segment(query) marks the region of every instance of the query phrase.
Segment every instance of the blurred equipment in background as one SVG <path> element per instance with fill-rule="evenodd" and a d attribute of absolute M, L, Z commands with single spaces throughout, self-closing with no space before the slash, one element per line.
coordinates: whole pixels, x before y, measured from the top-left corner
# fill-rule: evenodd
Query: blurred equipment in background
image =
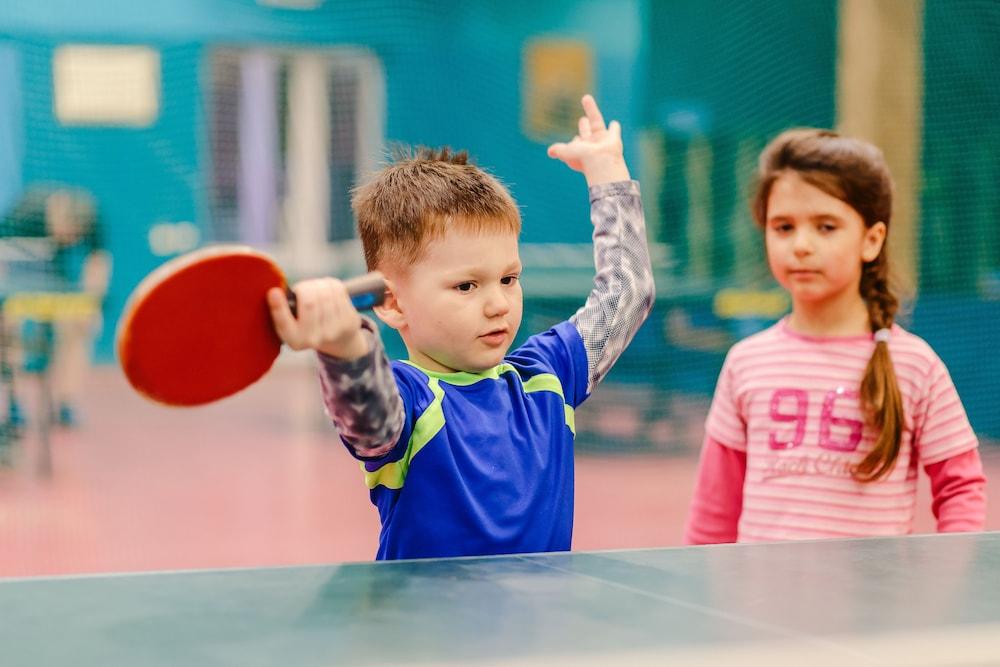
<path fill-rule="evenodd" d="M 94 199 L 86 190 L 60 185 L 39 185 L 30 187 L 0 222 L 0 342 L 0 374 L 6 406 L 0 437 L 5 441 L 9 460 L 11 442 L 29 421 L 36 421 L 43 445 L 37 463 L 40 470 L 49 471 L 47 439 L 50 424 L 70 428 L 78 423 L 78 403 L 90 364 L 94 335 L 101 329 L 101 303 L 107 290 L 110 274 L 110 256 L 103 248 L 101 228 Z M 17 387 L 18 376 L 35 375 L 40 389 L 32 411 L 27 409 L 28 399 Z"/>

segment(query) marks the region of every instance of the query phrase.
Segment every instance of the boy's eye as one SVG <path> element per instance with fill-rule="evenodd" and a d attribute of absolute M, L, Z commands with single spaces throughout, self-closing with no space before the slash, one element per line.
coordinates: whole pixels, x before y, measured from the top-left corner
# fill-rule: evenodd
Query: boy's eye
<path fill-rule="evenodd" d="M 471 291 L 474 287 L 474 282 L 464 282 L 456 285 L 456 289 L 461 292 L 467 292 Z"/>
<path fill-rule="evenodd" d="M 501 279 L 501 283 L 504 285 L 512 285 L 518 280 L 518 276 L 514 275 L 506 276 Z"/>

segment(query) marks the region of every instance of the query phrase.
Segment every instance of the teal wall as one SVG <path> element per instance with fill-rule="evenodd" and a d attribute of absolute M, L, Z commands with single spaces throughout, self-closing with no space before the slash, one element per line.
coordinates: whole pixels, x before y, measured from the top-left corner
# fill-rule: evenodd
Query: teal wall
<path fill-rule="evenodd" d="M 763 266 L 762 246 L 754 233 L 733 232 L 734 224 L 753 228 L 747 206 L 748 187 L 757 154 L 774 135 L 791 126 L 832 127 L 835 121 L 837 2 L 784 2 L 776 0 L 703 0 L 699 2 L 651 2 L 646 31 L 649 58 L 644 123 L 657 130 L 664 160 L 662 178 L 658 190 L 660 215 L 659 240 L 670 244 L 676 256 L 672 271 L 686 282 L 703 278 L 717 286 L 748 277 L 736 274 L 740 255 L 754 257 Z M 690 227 L 691 198 L 700 195 L 687 177 L 692 167 L 690 149 L 696 143 L 695 158 L 708 173 L 710 221 L 705 230 Z M 708 275 L 692 275 L 694 244 L 704 249 Z M 709 239 L 693 239 L 694 234 L 709 235 Z"/>
<path fill-rule="evenodd" d="M 987 0 L 928 0 L 925 5 L 924 48 L 924 115 L 922 163 L 924 185 L 921 198 L 921 289 L 928 293 L 962 296 L 981 296 L 992 301 L 1000 296 L 1000 156 L 1000 21 L 1000 4 Z"/>
<path fill-rule="evenodd" d="M 615 371 L 615 378 L 655 384 L 661 391 L 711 392 L 727 344 L 746 334 L 745 323 L 718 321 L 710 303 L 716 288 L 732 285 L 766 287 L 771 281 L 745 204 L 754 154 L 779 131 L 792 125 L 833 126 L 836 112 L 837 1 L 765 0 L 555 0 L 325 1 L 314 11 L 266 8 L 250 0 L 0 0 L 0 204 L 6 204 L 19 187 L 37 180 L 62 180 L 92 189 L 101 206 L 116 264 L 99 355 L 110 360 L 114 324 L 123 302 L 138 280 L 162 260 L 150 254 L 145 234 L 156 222 L 190 220 L 209 229 L 207 137 L 201 82 L 210 51 L 217 46 L 361 46 L 381 59 L 386 79 L 386 140 L 464 148 L 508 184 L 524 210 L 524 242 L 588 241 L 590 231 L 581 176 L 546 158 L 544 148 L 521 133 L 522 49 L 527 41 L 541 36 L 581 39 L 592 45 L 596 60 L 596 92 L 607 117 L 623 122 L 629 164 L 642 181 L 655 240 L 665 243 L 670 255 L 657 265 L 657 310 Z M 991 337 L 982 335 L 982 322 L 993 322 L 1000 288 L 1000 161 L 1000 75 L 1000 4 L 993 0 L 926 0 L 924 22 L 925 88 L 921 249 L 921 297 L 912 314 L 912 328 L 930 341 L 948 363 L 977 430 L 1000 435 L 1000 420 L 993 406 L 998 364 L 988 363 Z M 145 43 L 160 50 L 163 72 L 163 105 L 155 126 L 141 130 L 61 127 L 52 116 L 51 58 L 54 48 L 63 43 Z M 693 348 L 672 340 L 664 320 L 671 311 L 683 312 L 693 330 L 722 341 L 715 349 Z M 526 331 L 570 314 L 579 301 L 569 296 L 563 301 L 527 303 Z M 697 193 L 688 178 L 703 159 L 708 220 L 694 226 Z M 644 166 L 656 165 L 656 174 L 643 174 L 638 160 L 641 134 Z M 710 268 L 705 276 L 695 274 L 699 263 Z"/>
<path fill-rule="evenodd" d="M 639 56 L 642 3 L 614 0 L 494 3 L 488 0 L 342 3 L 329 0 L 313 11 L 266 8 L 250 0 L 103 0 L 99 3 L 62 0 L 0 0 L 0 44 L 19 53 L 24 135 L 22 181 L 59 180 L 90 188 L 100 205 L 116 267 L 107 305 L 108 325 L 99 344 L 99 356 L 110 359 L 114 325 L 126 297 L 141 277 L 163 260 L 151 254 L 145 236 L 156 222 L 190 220 L 207 230 L 209 170 L 203 92 L 199 84 L 210 49 L 215 46 L 276 45 L 319 46 L 360 45 L 375 53 L 383 64 L 387 85 L 385 126 L 388 141 L 464 148 L 508 184 L 524 211 L 524 241 L 588 241 L 590 232 L 583 178 L 545 157 L 545 145 L 532 142 L 521 133 L 521 52 L 526 41 L 541 35 L 584 39 L 592 45 L 596 59 L 596 92 L 607 114 L 632 129 L 638 125 L 642 83 Z M 139 43 L 159 48 L 162 65 L 161 113 L 153 126 L 144 129 L 63 127 L 53 118 L 51 68 L 53 49 L 63 43 Z"/>
<path fill-rule="evenodd" d="M 23 146 L 23 117 L 20 94 L 20 51 L 11 46 L 0 45 L 0 91 L 6 94 L 5 103 L 0 105 L 0 211 L 6 210 L 15 203 L 18 194 L 22 187 L 21 175 Z"/>
<path fill-rule="evenodd" d="M 780 0 L 702 0 L 698 2 L 651 2 L 646 29 L 650 62 L 649 67 L 647 121 L 662 124 L 670 112 L 681 105 L 689 105 L 703 114 L 702 130 L 712 134 L 734 133 L 771 135 L 791 124 L 833 125 L 836 82 L 837 2 L 784 2 Z"/>

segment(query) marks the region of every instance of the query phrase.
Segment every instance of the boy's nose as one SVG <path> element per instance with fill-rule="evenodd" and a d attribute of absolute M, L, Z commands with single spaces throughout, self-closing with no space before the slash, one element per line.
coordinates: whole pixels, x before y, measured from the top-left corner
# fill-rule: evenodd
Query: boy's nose
<path fill-rule="evenodd" d="M 488 317 L 495 317 L 504 315 L 510 311 L 510 304 L 507 295 L 500 289 L 492 289 L 488 295 L 484 305 L 484 314 Z"/>

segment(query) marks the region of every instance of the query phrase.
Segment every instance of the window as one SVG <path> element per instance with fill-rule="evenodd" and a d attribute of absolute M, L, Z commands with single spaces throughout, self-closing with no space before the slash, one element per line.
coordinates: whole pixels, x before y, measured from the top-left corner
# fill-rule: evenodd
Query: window
<path fill-rule="evenodd" d="M 358 178 L 373 168 L 383 144 L 384 92 L 382 69 L 376 58 L 365 51 L 350 49 L 315 50 L 223 49 L 212 54 L 210 99 L 212 236 L 213 241 L 246 243 L 272 252 L 290 272 L 305 275 L 333 272 L 341 274 L 357 271 L 363 264 L 350 208 L 350 192 Z"/>

